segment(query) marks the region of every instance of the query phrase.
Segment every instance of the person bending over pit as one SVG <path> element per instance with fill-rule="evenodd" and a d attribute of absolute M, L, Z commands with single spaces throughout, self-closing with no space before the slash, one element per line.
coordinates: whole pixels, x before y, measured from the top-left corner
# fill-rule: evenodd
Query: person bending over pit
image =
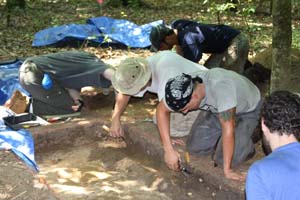
<path fill-rule="evenodd" d="M 92 86 L 102 88 L 108 88 L 111 84 L 110 80 L 114 70 L 112 69 L 93 54 L 81 51 L 65 51 L 63 52 L 54 53 L 27 58 L 21 66 L 19 70 L 19 80 L 21 85 L 26 91 L 30 93 L 32 100 L 33 113 L 39 115 L 59 115 L 72 114 L 80 111 L 80 110 L 84 104 L 80 94 L 81 87 Z"/>
<path fill-rule="evenodd" d="M 112 122 L 110 132 L 111 136 L 116 137 L 124 137 L 124 132 L 121 123 L 120 118 L 127 106 L 131 96 L 142 97 L 147 92 L 158 94 L 158 100 L 161 101 L 164 96 L 164 88 L 168 79 L 183 73 L 190 73 L 201 70 L 208 70 L 204 66 L 190 61 L 171 51 L 162 51 L 146 58 L 128 58 L 121 62 L 112 78 L 112 82 L 113 86 L 118 92 L 116 96 L 116 101 L 112 117 Z M 174 126 L 172 130 L 176 130 L 177 124 L 173 122 Z M 173 131 L 171 136 L 177 136 Z"/>
<path fill-rule="evenodd" d="M 247 175 L 246 188 L 246 195 L 248 200 L 261 200 L 265 199 L 280 200 L 296 200 L 300 199 L 299 184 L 300 186 L 300 145 L 298 141 L 300 134 L 300 97 L 297 95 L 287 91 L 276 91 L 269 96 L 265 101 L 262 107 L 262 114 L 261 125 L 263 132 L 263 142 L 264 150 L 268 155 L 264 158 L 252 164 Z"/>
<path fill-rule="evenodd" d="M 207 61 L 203 65 L 208 68 L 220 67 L 236 71 L 241 74 L 244 72 L 244 66 L 248 57 L 249 47 L 249 40 L 238 30 L 226 25 L 205 24 L 183 19 L 179 19 L 172 22 L 170 26 L 163 24 L 158 25 L 152 28 L 150 34 L 150 40 L 152 44 L 151 49 L 155 51 L 162 50 L 170 50 L 175 46 L 177 53 L 194 62 L 200 62 L 203 53 L 207 53 L 211 54 Z"/>
<path fill-rule="evenodd" d="M 162 140 L 163 145 L 165 148 L 165 161 L 170 168 L 175 169 L 178 167 L 179 154 L 171 145 L 169 137 L 169 120 L 168 116 L 171 111 L 186 113 L 192 110 L 201 109 L 201 111 L 194 122 L 187 140 L 187 150 L 193 155 L 199 156 L 212 154 L 216 164 L 222 166 L 226 178 L 236 180 L 245 181 L 245 175 L 235 172 L 232 168 L 252 157 L 255 153 L 254 144 L 252 140 L 252 136 L 259 120 L 259 113 L 261 105 L 261 99 L 260 92 L 256 86 L 248 79 L 238 73 L 220 68 L 215 68 L 210 70 L 187 74 L 182 74 L 176 77 L 169 79 L 165 88 L 165 97 L 159 104 L 157 113 L 158 125 Z"/>

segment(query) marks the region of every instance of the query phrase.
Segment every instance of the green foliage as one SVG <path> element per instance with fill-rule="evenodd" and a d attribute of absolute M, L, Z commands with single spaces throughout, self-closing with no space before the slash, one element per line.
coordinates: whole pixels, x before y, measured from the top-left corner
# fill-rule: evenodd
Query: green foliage
<path fill-rule="evenodd" d="M 141 0 L 107 0 L 105 3 L 110 6 L 115 7 L 126 6 L 134 8 L 137 8 L 141 6 Z"/>
<path fill-rule="evenodd" d="M 244 21 L 246 26 L 248 30 L 248 31 L 252 31 L 252 28 L 255 32 L 256 28 L 253 29 L 252 26 L 250 26 L 248 22 L 250 22 L 247 20 L 251 19 L 251 14 L 252 16 L 255 12 L 255 7 L 253 6 L 248 6 L 250 7 L 246 7 L 242 8 L 242 9 L 240 13 L 243 18 L 243 22 Z"/>
<path fill-rule="evenodd" d="M 7 0 L 6 3 L 6 8 L 10 10 L 11 9 L 18 7 L 21 8 L 25 8 L 26 2 L 25 4 L 25 0 Z"/>
<path fill-rule="evenodd" d="M 300 30 L 298 26 L 297 29 L 294 25 L 292 28 L 292 47 L 295 48 L 300 49 Z"/>
<path fill-rule="evenodd" d="M 141 5 L 141 1 L 139 0 L 128 0 L 128 5 L 134 8 L 140 7 Z"/>
<path fill-rule="evenodd" d="M 104 39 L 102 43 L 109 43 L 113 41 L 106 35 L 105 34 Z"/>
<path fill-rule="evenodd" d="M 268 15 L 258 15 L 253 13 L 258 4 L 258 0 L 241 0 L 236 4 L 237 12 L 231 12 L 229 6 L 216 6 L 222 4 L 226 0 L 140 0 L 143 4 L 141 7 L 137 8 L 123 6 L 121 0 L 104 0 L 102 15 L 119 19 L 126 19 L 132 21 L 137 24 L 144 24 L 156 20 L 162 19 L 169 23 L 174 19 L 183 18 L 196 20 L 203 23 L 217 23 L 217 14 L 219 9 L 220 13 L 220 22 L 230 25 L 240 30 L 247 35 L 250 41 L 250 55 L 254 55 L 269 47 L 272 42 L 272 18 Z M 99 16 L 99 8 L 96 0 L 26 0 L 26 12 L 22 9 L 15 9 L 11 14 L 11 26 L 7 28 L 5 19 L 7 12 L 4 8 L 6 4 L 4 0 L 0 0 L 0 16 L 4 19 L 0 24 L 0 38 L 2 38 L 0 48 L 0 58 L 4 59 L 10 55 L 25 57 L 29 55 L 40 54 L 47 52 L 49 47 L 41 48 L 35 48 L 31 47 L 32 40 L 35 33 L 43 29 L 70 23 L 85 24 L 87 18 Z M 293 30 L 293 47 L 299 48 L 300 42 L 300 36 L 299 21 L 295 19 Z M 300 7 L 300 0 L 293 0 L 294 6 Z M 115 7 L 109 5 L 110 2 L 115 2 L 119 5 Z M 215 13 L 207 12 L 214 9 Z M 145 8 L 144 4 L 152 6 Z M 262 0 L 266 3 L 270 0 Z M 51 49 L 48 51 L 58 51 Z M 215 6 L 213 9 L 211 5 Z"/>
<path fill-rule="evenodd" d="M 230 9 L 235 9 L 237 5 L 231 2 L 225 3 L 217 3 L 214 1 L 204 0 L 203 3 L 203 5 L 208 5 L 207 11 L 217 16 L 217 20 L 219 24 L 222 23 L 222 19 L 221 21 L 222 15 L 223 15 L 230 11 L 232 10 Z"/>

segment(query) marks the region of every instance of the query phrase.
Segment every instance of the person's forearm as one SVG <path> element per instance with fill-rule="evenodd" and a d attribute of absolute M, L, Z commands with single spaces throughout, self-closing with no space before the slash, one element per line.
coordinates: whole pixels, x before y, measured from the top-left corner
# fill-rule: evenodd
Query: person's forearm
<path fill-rule="evenodd" d="M 170 136 L 170 111 L 166 108 L 165 104 L 162 101 L 158 104 L 156 114 L 157 112 L 157 119 L 159 131 L 161 138 L 162 143 L 164 150 L 164 159 L 168 167 L 173 170 L 178 170 L 179 168 L 180 155 L 173 147 Z"/>
<path fill-rule="evenodd" d="M 183 56 L 182 48 L 178 45 L 176 45 L 175 48 L 176 49 L 176 53 L 182 56 Z"/>
<path fill-rule="evenodd" d="M 77 100 L 82 100 L 82 97 L 80 96 L 80 92 L 74 89 L 66 88 L 66 89 L 68 92 L 71 98 L 72 98 L 75 103 L 76 101 Z"/>
<path fill-rule="evenodd" d="M 231 170 L 231 163 L 233 158 L 235 141 L 234 135 L 235 125 L 235 108 L 228 110 L 223 112 L 219 114 L 219 119 L 221 124 L 222 132 L 222 139 L 223 157 L 223 166 L 224 172 Z"/>
<path fill-rule="evenodd" d="M 235 145 L 233 128 L 229 127 L 227 127 L 222 131 L 223 153 L 223 167 L 224 171 L 227 171 L 231 169 L 231 164 L 233 156 L 234 150 L 234 143 Z"/>
<path fill-rule="evenodd" d="M 157 122 L 159 131 L 161 138 L 162 144 L 165 152 L 171 150 L 173 150 L 173 148 L 170 137 L 170 113 L 165 107 L 163 102 L 160 102 L 157 107 L 156 116 L 157 114 Z"/>
<path fill-rule="evenodd" d="M 130 96 L 129 95 L 125 95 L 120 93 L 117 93 L 116 96 L 116 101 L 114 109 L 112 116 L 112 120 L 118 119 L 119 120 L 122 114 L 126 108 L 130 99 Z"/>

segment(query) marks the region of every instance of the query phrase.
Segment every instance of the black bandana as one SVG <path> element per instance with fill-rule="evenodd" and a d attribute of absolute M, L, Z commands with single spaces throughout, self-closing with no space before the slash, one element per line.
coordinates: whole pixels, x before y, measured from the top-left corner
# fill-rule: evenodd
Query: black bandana
<path fill-rule="evenodd" d="M 178 76 L 174 78 L 169 79 L 166 85 L 165 90 L 165 99 L 167 104 L 172 110 L 177 111 L 185 107 L 186 105 L 190 100 L 192 96 L 193 90 L 194 81 L 199 81 L 197 82 L 202 83 L 202 79 L 198 77 L 195 79 L 191 79 L 193 78 L 189 75 L 183 73 L 183 74 Z"/>

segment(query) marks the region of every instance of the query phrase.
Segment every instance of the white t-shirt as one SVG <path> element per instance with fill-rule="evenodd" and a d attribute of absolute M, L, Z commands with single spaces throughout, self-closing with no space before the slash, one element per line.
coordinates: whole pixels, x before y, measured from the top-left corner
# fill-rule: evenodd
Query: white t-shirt
<path fill-rule="evenodd" d="M 147 92 L 157 93 L 159 102 L 165 97 L 165 86 L 168 80 L 182 74 L 182 73 L 191 74 L 201 71 L 209 71 L 206 67 L 188 60 L 184 58 L 176 53 L 171 51 L 161 51 L 147 58 L 150 65 L 152 74 L 152 81 L 151 85 L 135 95 L 133 96 L 141 97 Z"/>

